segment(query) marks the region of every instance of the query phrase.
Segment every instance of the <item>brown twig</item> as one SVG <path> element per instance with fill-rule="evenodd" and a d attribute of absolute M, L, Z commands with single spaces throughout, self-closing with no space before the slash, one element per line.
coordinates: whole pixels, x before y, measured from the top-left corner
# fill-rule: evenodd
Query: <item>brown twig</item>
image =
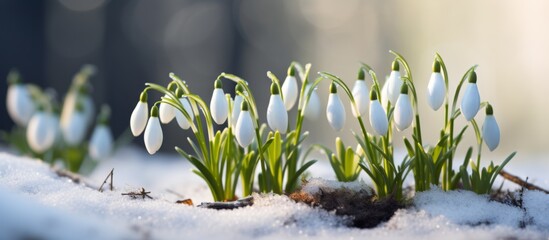
<path fill-rule="evenodd" d="M 108 179 L 110 178 L 110 191 L 113 191 L 113 179 L 114 167 L 107 176 L 101 185 L 98 190 L 99 192 L 103 192 L 103 188 L 104 184 L 106 184 Z"/>
<path fill-rule="evenodd" d="M 541 191 L 547 194 L 549 194 L 549 191 L 542 188 L 533 184 L 526 182 L 528 181 L 523 180 L 519 177 L 511 174 L 503 170 L 502 169 L 499 173 L 502 177 L 510 181 L 519 185 L 520 186 L 529 190 L 534 190 Z"/>
<path fill-rule="evenodd" d="M 141 188 L 141 190 L 137 192 L 138 191 L 134 192 L 122 193 L 121 195 L 129 196 L 134 199 L 139 198 L 137 197 L 142 197 L 142 199 L 149 198 L 149 199 L 153 199 L 152 197 L 148 195 L 148 194 L 152 193 L 150 191 L 146 192 L 144 188 Z"/>
<path fill-rule="evenodd" d="M 70 172 L 64 169 L 56 168 L 52 168 L 52 169 L 57 175 L 57 176 L 70 179 L 73 182 L 77 184 L 82 184 L 87 187 L 92 188 L 97 188 L 93 186 L 85 181 L 82 176 L 79 175 L 75 173 Z"/>

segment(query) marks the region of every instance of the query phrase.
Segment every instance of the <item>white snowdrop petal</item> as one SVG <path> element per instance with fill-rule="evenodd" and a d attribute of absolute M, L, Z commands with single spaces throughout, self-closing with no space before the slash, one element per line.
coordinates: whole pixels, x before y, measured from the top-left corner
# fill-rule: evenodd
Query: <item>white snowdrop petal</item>
<path fill-rule="evenodd" d="M 369 120 L 372 127 L 377 134 L 378 135 L 384 135 L 387 133 L 388 129 L 388 120 L 385 111 L 378 100 L 375 100 L 370 102 L 370 116 Z"/>
<path fill-rule="evenodd" d="M 465 90 L 464 94 L 462 98 L 461 107 L 461 111 L 467 121 L 471 121 L 476 115 L 477 114 L 479 109 L 480 109 L 480 96 L 477 85 L 474 83 L 468 83 Z"/>
<path fill-rule="evenodd" d="M 290 110 L 294 106 L 296 101 L 298 97 L 298 85 L 295 76 L 287 76 L 281 88 L 282 88 L 282 92 L 284 97 L 284 103 L 286 110 Z"/>
<path fill-rule="evenodd" d="M 163 140 L 163 133 L 161 127 L 160 122 L 158 117 L 150 117 L 147 124 L 144 134 L 144 140 L 145 146 L 149 154 L 153 154 L 157 152 L 160 148 L 162 144 Z"/>
<path fill-rule="evenodd" d="M 26 126 L 31 118 L 35 112 L 35 105 L 29 92 L 26 86 L 22 84 L 11 84 L 8 88 L 6 101 L 6 105 L 8 113 L 15 123 L 21 126 Z"/>
<path fill-rule="evenodd" d="M 178 110 L 175 111 L 177 111 L 175 116 L 178 124 L 181 128 L 185 130 L 190 128 L 191 124 L 188 120 L 183 113 Z M 186 97 L 183 97 L 179 99 L 179 100 L 186 112 L 190 115 L 191 121 L 194 121 L 194 115 L 192 111 L 192 108 L 189 101 Z"/>
<path fill-rule="evenodd" d="M 352 93 L 358 109 L 361 116 L 366 116 L 367 112 L 368 112 L 369 96 L 369 91 L 370 91 L 365 81 L 363 80 L 356 80 L 353 88 Z M 354 107 L 351 107 L 352 113 L 354 117 L 357 117 L 358 115 Z"/>
<path fill-rule="evenodd" d="M 399 71 L 392 71 L 390 74 L 388 81 L 388 90 L 387 88 L 388 97 L 389 101 L 394 105 L 398 99 L 403 82 L 401 79 L 401 75 Z"/>
<path fill-rule="evenodd" d="M 249 111 L 241 111 L 237 122 L 236 127 L 235 135 L 240 146 L 244 148 L 250 145 L 252 142 L 255 136 L 253 124 L 251 115 L 250 115 Z"/>
<path fill-rule="evenodd" d="M 130 128 L 134 136 L 138 136 L 142 133 L 145 128 L 147 124 L 148 114 L 148 106 L 146 102 L 143 102 L 139 101 L 133 111 L 130 120 Z"/>
<path fill-rule="evenodd" d="M 389 101 L 388 91 L 389 87 L 388 88 L 389 83 L 388 79 L 387 79 L 383 86 L 381 90 L 381 100 L 382 106 L 384 109 L 387 105 Z"/>
<path fill-rule="evenodd" d="M 80 95 L 83 105 L 83 113 L 86 120 L 86 127 L 90 126 L 91 123 L 93 123 L 95 116 L 95 105 L 92 98 L 88 95 Z"/>
<path fill-rule="evenodd" d="M 233 129 L 235 126 L 241 111 L 241 106 L 243 101 L 243 97 L 240 95 L 236 95 L 234 98 L 233 107 L 231 115 L 231 120 L 233 127 L 232 125 Z"/>
<path fill-rule="evenodd" d="M 432 72 L 430 80 L 428 84 L 428 93 L 427 91 L 428 96 L 427 97 L 429 106 L 435 111 L 439 109 L 442 105 L 444 103 L 446 92 L 445 88 L 445 84 L 441 73 L 439 72 Z"/>
<path fill-rule="evenodd" d="M 408 94 L 400 94 L 400 95 L 396 103 L 394 111 L 394 120 L 397 130 L 402 131 L 408 128 L 411 124 L 414 116 L 412 106 Z"/>
<path fill-rule="evenodd" d="M 274 131 L 278 131 L 283 134 L 286 133 L 288 122 L 288 115 L 283 100 L 279 94 L 273 94 L 270 98 L 269 104 L 267 110 L 267 121 L 270 128 Z"/>
<path fill-rule="evenodd" d="M 228 116 L 228 103 L 224 93 L 223 89 L 219 88 L 215 88 L 213 92 L 212 97 L 210 104 L 210 109 L 212 117 L 217 124 L 223 124 L 226 120 Z"/>
<path fill-rule="evenodd" d="M 326 115 L 329 123 L 334 130 L 339 131 L 344 128 L 345 118 L 346 118 L 345 114 L 345 110 L 342 102 L 337 93 L 330 93 L 326 110 Z"/>
<path fill-rule="evenodd" d="M 319 118 L 320 112 L 320 107 L 321 109 L 320 103 L 320 99 L 317 93 L 318 92 L 315 88 L 312 92 L 308 102 L 307 103 L 304 108 L 304 115 L 307 119 L 311 120 L 315 120 Z M 305 90 L 306 93 L 310 87 L 311 86 L 307 86 Z"/>
<path fill-rule="evenodd" d="M 112 150 L 113 142 L 113 137 L 109 127 L 103 124 L 98 124 L 95 128 L 92 134 L 89 145 L 89 154 L 93 160 L 94 159 L 99 160 L 107 158 L 111 154 Z"/>
<path fill-rule="evenodd" d="M 494 116 L 492 115 L 487 115 L 484 122 L 482 130 L 482 134 L 484 141 L 488 147 L 490 151 L 492 151 L 496 149 L 499 144 L 500 140 L 500 130 L 497 122 Z"/>
<path fill-rule="evenodd" d="M 165 103 L 160 103 L 159 110 L 159 118 L 162 124 L 167 124 L 173 120 L 175 118 L 177 109 L 175 108 L 169 104 Z M 164 97 L 168 98 L 168 95 L 164 95 Z"/>
<path fill-rule="evenodd" d="M 42 153 L 49 149 L 54 144 L 56 137 L 58 125 L 56 118 L 49 113 L 38 112 L 33 115 L 28 124 L 26 135 L 29 145 L 32 150 L 37 153 Z"/>
<path fill-rule="evenodd" d="M 61 127 L 63 138 L 67 144 L 72 146 L 80 144 L 83 140 L 85 136 L 87 128 L 86 123 L 86 117 L 83 112 L 79 111 L 74 111 L 72 115 L 70 116 L 66 125 L 62 126 Z"/>
<path fill-rule="evenodd" d="M 75 91 L 69 91 L 66 95 L 63 104 L 61 113 L 60 122 L 61 127 L 63 127 L 67 125 L 70 119 L 70 117 L 76 109 L 77 97 L 77 95 Z"/>

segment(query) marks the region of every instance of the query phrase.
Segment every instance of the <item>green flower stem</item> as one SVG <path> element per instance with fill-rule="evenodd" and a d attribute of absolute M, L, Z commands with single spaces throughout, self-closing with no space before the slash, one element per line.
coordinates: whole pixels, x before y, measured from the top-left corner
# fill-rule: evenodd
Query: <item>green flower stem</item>
<path fill-rule="evenodd" d="M 447 69 L 444 61 L 439 53 L 435 53 L 435 61 L 439 61 L 445 84 L 445 94 L 444 117 L 444 128 L 446 128 L 448 124 L 449 110 L 449 82 Z M 442 186 L 443 190 L 450 190 L 451 188 L 450 184 L 453 177 L 453 168 L 452 170 L 453 164 L 453 153 L 450 153 L 448 160 L 443 166 L 443 173 L 442 180 L 443 178 Z M 449 137 L 447 141 L 448 141 L 448 146 L 445 150 L 452 147 L 453 137 Z M 453 122 L 452 127 L 453 129 Z"/>

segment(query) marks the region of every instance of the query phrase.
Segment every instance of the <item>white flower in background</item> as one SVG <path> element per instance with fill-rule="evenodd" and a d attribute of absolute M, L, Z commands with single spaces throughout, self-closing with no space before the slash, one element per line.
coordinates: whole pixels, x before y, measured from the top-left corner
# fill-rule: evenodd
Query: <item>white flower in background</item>
<path fill-rule="evenodd" d="M 95 107 L 93 100 L 89 92 L 89 87 L 84 80 L 77 81 L 76 86 L 72 86 L 68 93 L 66 95 L 64 100 L 62 109 L 61 114 L 60 123 L 61 127 L 65 127 L 69 122 L 71 117 L 76 110 L 77 103 L 80 103 L 82 105 L 81 110 L 83 112 L 85 119 L 85 126 L 87 127 L 93 122 Z M 78 74 L 75 78 L 79 78 Z"/>
<path fill-rule="evenodd" d="M 113 137 L 110 129 L 106 122 L 100 122 L 95 127 L 90 140 L 89 147 L 89 154 L 92 159 L 99 160 L 107 158 L 111 154 L 113 146 Z"/>
<path fill-rule="evenodd" d="M 87 128 L 87 121 L 86 116 L 83 110 L 83 103 L 79 102 L 76 106 L 72 114 L 68 117 L 67 122 L 63 125 L 61 125 L 61 129 L 64 141 L 71 146 L 79 145 L 84 139 L 86 134 Z"/>
<path fill-rule="evenodd" d="M 355 101 L 360 114 L 360 116 L 366 116 L 367 112 L 368 112 L 369 94 L 369 88 L 366 82 L 365 81 L 364 70 L 360 69 L 357 80 L 356 80 L 352 90 L 352 94 Z M 354 107 L 351 107 L 352 113 L 354 117 L 358 117 L 358 115 Z"/>
<path fill-rule="evenodd" d="M 317 92 L 317 91 L 316 87 L 312 92 L 309 99 L 304 107 L 303 111 L 304 117 L 310 120 L 317 120 L 320 114 L 320 107 L 321 109 L 320 103 L 320 99 Z M 309 83 L 305 88 L 305 95 L 309 90 L 311 85 Z"/>
<path fill-rule="evenodd" d="M 253 140 L 255 135 L 254 128 L 251 115 L 248 108 L 249 108 L 247 101 L 242 101 L 241 111 L 238 118 L 235 130 L 235 135 L 238 142 L 240 146 L 244 148 L 250 145 Z"/>
<path fill-rule="evenodd" d="M 403 84 L 402 87 L 401 92 L 397 100 L 394 110 L 394 120 L 397 130 L 402 131 L 408 128 L 411 124 L 413 120 L 414 115 L 411 102 L 408 93 L 408 88 L 407 84 Z"/>
<path fill-rule="evenodd" d="M 278 86 L 273 82 L 270 89 L 271 93 L 269 104 L 267 110 L 267 121 L 270 128 L 274 131 L 278 131 L 282 134 L 286 133 L 288 125 L 288 115 L 284 103 L 280 94 Z"/>
<path fill-rule="evenodd" d="M 222 88 L 222 84 L 220 79 L 215 80 L 214 88 L 215 86 L 212 96 L 210 104 L 210 109 L 212 117 L 217 124 L 223 124 L 226 120 L 228 116 L 228 103 L 223 90 Z"/>
<path fill-rule="evenodd" d="M 483 124 L 482 131 L 482 136 L 484 140 L 490 151 L 492 151 L 496 149 L 499 144 L 500 140 L 500 130 L 497 122 L 493 114 L 493 109 L 492 107 L 489 103 L 486 107 L 486 116 Z"/>
<path fill-rule="evenodd" d="M 154 105 L 151 110 L 151 115 L 148 120 L 144 134 L 144 140 L 145 146 L 149 154 L 153 154 L 157 152 L 160 148 L 162 144 L 163 140 L 163 134 L 160 122 L 158 116 L 158 108 Z"/>
<path fill-rule="evenodd" d="M 20 82 L 20 77 L 18 72 L 12 70 L 9 74 L 8 77 L 9 86 L 8 86 L 6 102 L 7 108 L 8 113 L 14 122 L 20 126 L 26 126 L 29 121 L 33 115 L 35 111 L 35 105 L 32 98 L 30 93 L 26 85 Z"/>
<path fill-rule="evenodd" d="M 298 86 L 297 81 L 295 75 L 295 68 L 293 65 L 289 67 L 287 77 L 286 77 L 282 86 L 282 93 L 284 97 L 284 104 L 287 111 L 291 110 L 295 104 L 296 101 L 298 97 Z"/>
<path fill-rule="evenodd" d="M 159 108 L 159 118 L 162 124 L 167 124 L 173 120 L 176 116 L 176 113 L 177 109 L 170 105 L 170 104 L 161 102 Z M 164 98 L 169 98 L 169 95 L 165 93 Z"/>
<path fill-rule="evenodd" d="M 378 135 L 384 135 L 387 133 L 388 129 L 388 121 L 386 113 L 384 109 L 378 99 L 376 90 L 372 88 L 370 98 L 369 117 L 370 123 L 372 127 L 377 134 Z"/>
<path fill-rule="evenodd" d="M 399 64 L 397 60 L 394 60 L 392 64 L 392 70 L 389 77 L 388 82 L 387 90 L 388 95 L 388 99 L 391 103 L 394 106 L 400 94 L 400 91 L 403 83 L 399 69 Z"/>
<path fill-rule="evenodd" d="M 178 111 L 176 113 L 176 118 L 177 122 L 181 128 L 185 130 L 190 128 L 191 126 L 192 121 L 194 121 L 194 116 L 191 105 L 187 97 L 180 97 L 179 100 L 180 102 L 183 106 L 184 110 L 188 113 L 190 118 L 191 118 L 191 122 L 188 121 L 188 120 L 182 112 Z"/>
<path fill-rule="evenodd" d="M 40 154 L 51 148 L 55 142 L 58 129 L 58 124 L 57 119 L 52 113 L 39 110 L 32 116 L 29 122 L 27 127 L 26 134 L 27 140 L 30 147 L 33 151 Z"/>
<path fill-rule="evenodd" d="M 478 112 L 480 108 L 480 96 L 476 82 L 477 78 L 476 73 L 472 71 L 468 79 L 468 83 L 465 90 L 464 94 L 462 98 L 461 107 L 461 111 L 467 121 L 471 121 L 475 117 Z"/>
<path fill-rule="evenodd" d="M 130 118 L 130 128 L 134 136 L 138 136 L 142 133 L 145 128 L 147 124 L 148 114 L 147 94 L 145 91 L 140 94 L 140 99 L 133 111 Z"/>
<path fill-rule="evenodd" d="M 441 107 L 444 102 L 446 94 L 446 89 L 444 80 L 442 75 L 440 71 L 440 64 L 436 59 L 433 65 L 433 71 L 430 78 L 428 85 L 428 90 L 427 94 L 428 103 L 431 108 L 436 111 Z"/>
<path fill-rule="evenodd" d="M 231 123 L 233 128 L 235 128 L 239 115 L 240 115 L 241 107 L 244 97 L 239 94 L 237 94 L 238 92 L 245 93 L 244 90 L 244 88 L 239 84 L 237 84 L 235 88 L 235 95 L 233 103 L 233 107 L 231 115 Z"/>
<path fill-rule="evenodd" d="M 337 92 L 337 88 L 336 84 L 332 82 L 330 89 L 330 94 L 328 100 L 326 111 L 326 115 L 329 123 L 334 130 L 339 131 L 343 129 L 346 117 L 345 110 L 344 106 Z"/>

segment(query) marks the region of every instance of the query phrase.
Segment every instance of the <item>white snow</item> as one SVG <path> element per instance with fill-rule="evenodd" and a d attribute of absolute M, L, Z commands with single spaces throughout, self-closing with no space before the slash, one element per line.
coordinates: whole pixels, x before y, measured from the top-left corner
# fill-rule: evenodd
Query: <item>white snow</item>
<path fill-rule="evenodd" d="M 233 210 L 213 210 L 175 204 L 175 199 L 192 198 L 195 204 L 211 200 L 209 191 L 203 182 L 191 172 L 191 165 L 177 156 L 167 155 L 148 156 L 144 151 L 128 148 L 121 151 L 110 159 L 101 163 L 86 182 L 99 186 L 111 169 L 115 167 L 114 176 L 115 191 L 99 192 L 95 189 L 76 184 L 66 178 L 59 177 L 46 165 L 39 161 L 0 152 L 0 239 L 16 239 L 29 238 L 52 239 L 207 239 L 215 238 L 232 239 L 279 239 L 283 238 L 330 239 L 491 239 L 505 238 L 536 239 L 549 238 L 549 194 L 525 190 L 523 199 L 525 210 L 490 201 L 486 197 L 463 191 L 444 192 L 438 189 L 416 194 L 413 206 L 398 211 L 391 220 L 373 229 L 359 229 L 349 228 L 344 225 L 347 220 L 328 212 L 291 201 L 286 196 L 254 194 L 255 202 L 254 206 Z M 310 183 L 322 188 L 346 187 L 352 189 L 364 189 L 365 184 L 361 181 L 349 184 L 341 184 L 320 179 L 311 179 Z M 120 193 L 138 189 L 143 186 L 155 200 L 132 199 Z M 531 219 L 525 228 L 519 228 L 520 221 Z M 315 166 L 329 168 L 328 163 Z M 182 195 L 171 194 L 167 189 Z"/>

